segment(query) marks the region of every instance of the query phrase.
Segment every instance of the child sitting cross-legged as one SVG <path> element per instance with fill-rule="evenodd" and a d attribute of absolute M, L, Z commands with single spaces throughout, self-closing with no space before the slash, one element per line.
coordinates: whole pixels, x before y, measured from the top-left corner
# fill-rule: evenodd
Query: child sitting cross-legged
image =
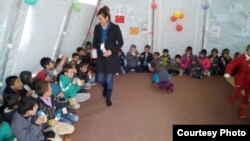
<path fill-rule="evenodd" d="M 64 122 L 60 122 L 61 113 L 59 113 L 55 112 L 59 109 L 62 109 L 62 111 L 65 111 L 67 106 L 68 106 L 75 103 L 75 100 L 73 99 L 65 101 L 61 101 L 52 95 L 52 91 L 51 86 L 48 81 L 43 80 L 41 81 L 37 81 L 35 84 L 35 91 L 38 95 L 39 96 L 37 100 L 38 102 L 38 109 L 43 112 L 47 119 L 47 120 L 45 123 L 45 124 L 48 128 L 44 130 L 47 131 L 54 131 L 56 134 L 56 136 L 61 135 L 71 134 L 74 130 L 74 126 L 70 124 Z M 41 116 L 43 114 L 38 114 L 38 116 Z"/>
<path fill-rule="evenodd" d="M 94 86 L 95 84 L 95 75 L 91 70 L 89 64 L 85 62 L 82 62 L 78 65 L 77 76 L 80 80 L 84 80 L 83 89 L 89 90 L 93 84 Z"/>
<path fill-rule="evenodd" d="M 84 84 L 84 81 L 79 79 L 75 77 L 76 70 L 73 66 L 69 64 L 65 64 L 61 73 L 59 77 L 59 83 L 61 88 L 64 93 L 64 99 L 67 100 L 72 98 L 76 99 L 76 103 L 72 106 L 70 106 L 74 109 L 76 109 L 80 108 L 80 104 L 77 102 L 83 102 L 87 100 L 91 97 L 89 93 L 79 93 L 79 92 L 81 88 Z"/>
<path fill-rule="evenodd" d="M 194 56 L 191 60 L 191 64 L 189 66 L 190 77 L 202 79 L 203 73 L 204 70 L 202 65 L 200 64 L 197 56 Z"/>

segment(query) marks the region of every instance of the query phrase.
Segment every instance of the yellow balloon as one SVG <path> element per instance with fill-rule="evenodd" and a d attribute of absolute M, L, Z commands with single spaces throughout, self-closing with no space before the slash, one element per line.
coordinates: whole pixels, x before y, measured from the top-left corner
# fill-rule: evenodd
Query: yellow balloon
<path fill-rule="evenodd" d="M 178 10 L 174 11 L 174 16 L 179 18 L 182 12 Z"/>

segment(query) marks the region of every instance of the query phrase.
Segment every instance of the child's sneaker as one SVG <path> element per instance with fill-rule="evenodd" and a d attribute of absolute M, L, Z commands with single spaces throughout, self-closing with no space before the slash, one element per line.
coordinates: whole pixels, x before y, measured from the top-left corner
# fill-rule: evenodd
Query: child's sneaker
<path fill-rule="evenodd" d="M 71 109 L 79 109 L 80 108 L 80 104 L 78 103 L 75 104 L 68 107 Z"/>

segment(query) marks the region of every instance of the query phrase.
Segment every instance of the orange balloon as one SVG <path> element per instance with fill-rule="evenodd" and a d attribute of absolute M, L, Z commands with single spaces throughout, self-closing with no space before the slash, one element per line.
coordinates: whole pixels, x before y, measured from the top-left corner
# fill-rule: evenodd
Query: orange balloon
<path fill-rule="evenodd" d="M 177 20 L 177 17 L 173 15 L 171 17 L 171 21 L 174 22 Z"/>
<path fill-rule="evenodd" d="M 180 32 L 181 31 L 183 30 L 183 26 L 179 24 L 176 25 L 176 30 Z"/>
<path fill-rule="evenodd" d="M 178 18 L 181 19 L 185 18 L 184 17 L 184 14 L 185 13 L 181 12 Z"/>

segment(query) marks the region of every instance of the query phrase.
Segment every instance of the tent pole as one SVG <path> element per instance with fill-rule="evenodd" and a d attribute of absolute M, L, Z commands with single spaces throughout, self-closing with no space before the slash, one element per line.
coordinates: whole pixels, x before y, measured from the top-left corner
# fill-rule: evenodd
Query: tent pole
<path fill-rule="evenodd" d="M 59 57 L 60 54 L 59 53 L 61 52 L 61 48 L 62 42 L 66 33 L 69 21 L 71 16 L 73 4 L 74 4 L 74 0 L 73 0 L 70 8 L 68 11 L 64 21 L 64 23 L 60 36 L 54 51 L 53 56 L 52 58 L 55 59 L 58 57 Z"/>
<path fill-rule="evenodd" d="M 89 26 L 88 31 L 89 32 L 90 29 L 93 23 L 95 16 L 97 12 L 97 8 L 98 8 L 101 2 L 101 0 L 98 0 L 98 1 L 95 12 L 94 13 Z M 82 47 L 84 47 L 84 45 L 86 42 L 88 34 L 88 33 L 84 36 L 84 40 L 82 44 Z"/>
<path fill-rule="evenodd" d="M 152 24 L 151 31 L 151 52 L 154 51 L 154 23 L 155 13 L 155 9 L 152 9 L 152 15 L 151 24 Z M 151 4 L 156 2 L 155 1 L 155 0 L 153 0 Z M 151 5 L 149 6 L 152 8 Z"/>
<path fill-rule="evenodd" d="M 206 25 L 207 19 L 207 10 L 204 9 L 203 12 L 203 21 L 202 34 L 202 40 L 201 45 L 203 50 L 205 47 L 204 48 L 205 45 L 205 39 L 206 29 L 207 23 Z M 205 0 L 204 0 L 204 2 L 208 2 Z"/>

